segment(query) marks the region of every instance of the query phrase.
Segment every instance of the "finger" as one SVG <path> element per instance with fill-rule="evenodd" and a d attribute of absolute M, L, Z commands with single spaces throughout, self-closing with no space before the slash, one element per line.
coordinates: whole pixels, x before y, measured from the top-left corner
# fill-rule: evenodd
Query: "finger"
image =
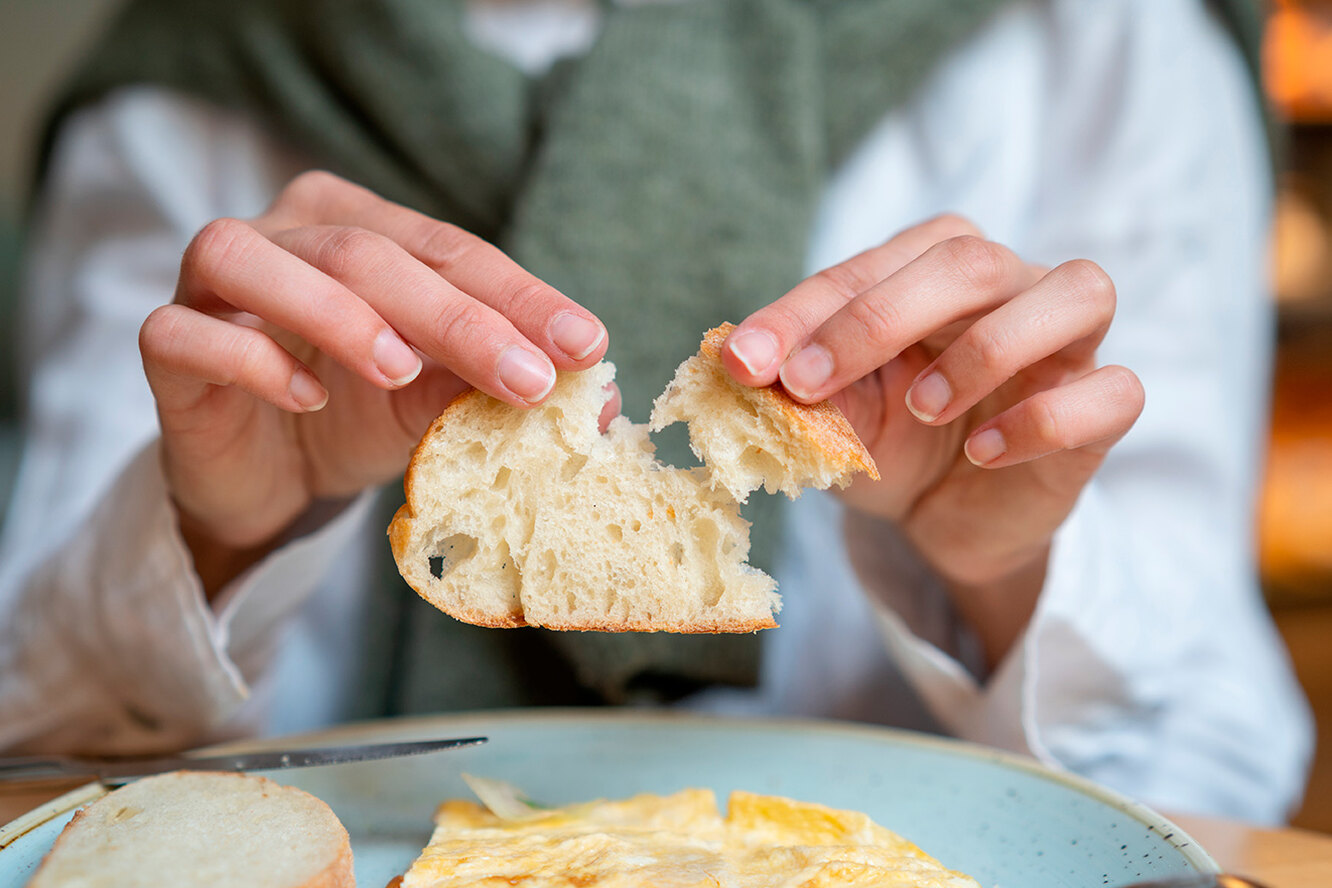
<path fill-rule="evenodd" d="M 849 302 L 918 257 L 933 245 L 949 238 L 967 235 L 979 236 L 980 232 L 971 222 L 957 215 L 943 215 L 902 231 L 884 243 L 807 278 L 786 294 L 743 320 L 728 337 L 722 348 L 722 361 L 735 380 L 747 385 L 769 385 L 777 379 L 780 363 L 820 325 Z"/>
<path fill-rule="evenodd" d="M 1096 349 L 1108 329 L 1115 310 L 1115 287 L 1103 270 L 1088 260 L 1076 260 L 1061 265 L 1024 292 L 977 320 L 920 373 L 906 394 L 906 406 L 921 422 L 942 424 L 954 420 L 1023 369 L 1060 352 L 1070 364 L 1090 367 Z"/>
<path fill-rule="evenodd" d="M 602 359 L 608 343 L 605 327 L 592 313 L 521 267 L 494 245 L 458 227 L 440 221 L 387 200 L 366 189 L 324 172 L 311 172 L 294 179 L 277 203 L 272 218 L 281 221 L 299 218 L 306 224 L 324 224 L 363 228 L 387 237 L 463 292 L 509 318 L 524 337 L 547 354 L 559 369 L 583 369 Z"/>
<path fill-rule="evenodd" d="M 791 397 L 809 403 L 825 398 L 897 356 L 905 348 L 954 323 L 1002 303 L 1035 283 L 1038 278 L 1032 268 L 1003 246 L 971 236 L 963 236 L 938 243 L 897 272 L 851 300 L 826 320 L 782 365 L 778 375 Z"/>
<path fill-rule="evenodd" d="M 199 312 L 185 306 L 172 304 L 156 308 L 141 325 L 139 342 L 146 375 L 160 407 L 168 411 L 187 409 L 198 402 L 210 386 L 234 386 L 276 407 L 296 414 L 320 410 L 328 401 L 328 393 L 313 373 L 269 336 L 253 327 L 234 324 Z"/>
<path fill-rule="evenodd" d="M 428 362 L 417 380 L 410 386 L 394 394 L 391 401 L 405 440 L 414 446 L 445 407 L 461 394 L 472 389 L 471 385 L 444 367 Z"/>
<path fill-rule="evenodd" d="M 507 317 L 459 290 L 389 238 L 367 229 L 331 226 L 312 226 L 275 233 L 272 241 L 355 292 L 420 350 L 476 387 L 512 404 L 529 405 L 543 400 L 555 384 L 556 370 L 550 358 L 525 338 Z"/>
<path fill-rule="evenodd" d="M 970 462 L 986 468 L 997 468 L 1030 461 L 1061 451 L 1088 450 L 1101 455 L 1131 428 L 1143 408 L 1144 390 L 1136 375 L 1124 367 L 1112 365 L 1099 369 L 1065 385 L 1043 391 L 1021 402 L 976 428 L 965 441 L 964 450 Z"/>
<path fill-rule="evenodd" d="M 341 283 L 269 240 L 247 223 L 233 219 L 220 219 L 206 225 L 188 246 L 183 257 L 176 301 L 211 313 L 226 308 L 248 312 L 301 337 L 371 383 L 387 389 L 399 388 L 414 379 L 422 367 L 420 358 L 372 307 Z"/>

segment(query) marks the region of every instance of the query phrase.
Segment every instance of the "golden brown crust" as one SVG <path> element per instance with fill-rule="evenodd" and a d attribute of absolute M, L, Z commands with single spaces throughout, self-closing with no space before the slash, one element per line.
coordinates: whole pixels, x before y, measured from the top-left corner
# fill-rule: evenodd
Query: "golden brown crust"
<path fill-rule="evenodd" d="M 69 836 L 78 828 L 81 821 L 89 816 L 88 812 L 96 802 L 76 810 L 72 818 L 68 821 L 42 859 L 36 874 L 39 878 L 47 864 L 53 857 L 62 852 L 63 845 L 70 840 Z"/>
<path fill-rule="evenodd" d="M 439 601 L 417 590 L 428 601 L 437 608 L 460 621 L 487 628 L 521 628 L 529 625 L 522 616 L 521 612 L 509 615 L 499 616 L 489 612 L 474 609 L 458 608 L 444 602 Z"/>
<path fill-rule="evenodd" d="M 754 632 L 779 626 L 770 615 L 766 620 L 736 621 L 717 623 L 672 623 L 668 624 L 630 621 L 604 621 L 597 623 L 564 624 L 552 622 L 537 624 L 541 628 L 557 631 L 590 631 L 619 633 L 624 632 L 667 632 L 675 634 L 730 634 Z"/>
<path fill-rule="evenodd" d="M 298 888 L 356 888 L 356 881 L 354 871 L 352 850 L 348 838 L 339 849 L 337 858 L 321 873 Z"/>
<path fill-rule="evenodd" d="M 403 479 L 405 502 L 396 512 L 387 529 L 391 550 L 401 577 L 419 595 L 438 609 L 461 621 L 488 628 L 519 628 L 527 625 L 520 616 L 497 617 L 486 611 L 455 608 L 429 594 L 427 589 L 413 581 L 410 570 L 404 568 L 409 562 L 409 551 L 416 514 L 413 508 L 416 485 L 415 475 L 417 466 L 433 437 L 448 423 L 465 420 L 463 415 L 488 401 L 491 397 L 478 389 L 472 389 L 455 397 L 433 421 L 413 450 Z"/>
<path fill-rule="evenodd" d="M 762 620 L 703 623 L 699 622 L 666 624 L 635 621 L 621 621 L 605 620 L 597 623 L 581 622 L 562 623 L 558 622 L 530 623 L 520 614 L 509 617 L 498 617 L 492 613 L 471 609 L 459 608 L 423 595 L 433 605 L 458 620 L 487 628 L 519 628 L 529 626 L 557 631 L 636 632 L 655 632 L 660 631 L 682 634 L 728 634 L 753 632 L 779 626 L 771 615 Z"/>
<path fill-rule="evenodd" d="M 406 484 L 407 501 L 396 511 L 387 531 L 390 540 L 391 550 L 396 562 L 399 566 L 399 572 L 402 573 L 401 566 L 406 559 L 411 535 L 411 524 L 414 519 L 414 513 L 411 507 L 411 490 L 410 485 Z"/>
<path fill-rule="evenodd" d="M 435 419 L 414 450 L 404 477 L 405 504 L 397 511 L 387 530 L 393 555 L 406 582 L 433 606 L 461 621 L 488 628 L 515 628 L 532 625 L 558 631 L 645 632 L 662 631 L 690 634 L 708 634 L 754 632 L 779 625 L 769 612 L 763 620 L 675 624 L 605 620 L 595 623 L 529 623 L 520 608 L 506 614 L 459 606 L 461 602 L 441 600 L 430 593 L 425 582 L 415 582 L 412 575 L 419 567 L 408 562 L 417 517 L 413 507 L 418 480 L 415 472 L 424 459 L 431 441 L 448 423 L 476 421 L 474 413 L 490 405 L 491 397 L 476 389 L 459 395 Z M 779 384 L 763 388 L 737 386 L 761 411 L 777 416 L 812 447 L 835 471 L 847 475 L 861 470 L 877 481 L 879 474 L 872 458 L 841 411 L 829 401 L 806 405 L 793 400 Z M 721 361 L 721 346 L 735 326 L 727 323 L 706 332 L 698 352 L 729 380 Z"/>
<path fill-rule="evenodd" d="M 875 481 L 881 479 L 876 464 L 849 422 L 838 408 L 827 400 L 808 405 L 799 402 L 790 397 L 779 382 L 764 388 L 744 387 L 748 396 L 761 402 L 763 410 L 783 417 L 831 462 L 851 470 L 864 472 Z M 721 347 L 736 325 L 726 322 L 706 332 L 700 347 L 700 354 L 715 364 L 729 377 L 722 365 Z"/>

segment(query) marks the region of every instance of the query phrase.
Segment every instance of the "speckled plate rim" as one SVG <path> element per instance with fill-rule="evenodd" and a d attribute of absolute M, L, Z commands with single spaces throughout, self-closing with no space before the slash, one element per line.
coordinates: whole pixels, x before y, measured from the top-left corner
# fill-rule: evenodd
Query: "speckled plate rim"
<path fill-rule="evenodd" d="M 323 730 L 278 738 L 264 738 L 217 745 L 209 751 L 253 750 L 297 744 L 329 744 L 399 739 L 424 733 L 485 733 L 485 725 L 535 724 L 580 727 L 598 723 L 648 726 L 674 724 L 701 727 L 769 732 L 840 735 L 892 745 L 911 746 L 976 759 L 1055 782 L 1124 814 L 1156 833 L 1201 873 L 1220 873 L 1219 865 L 1187 832 L 1150 807 L 1088 779 L 1046 765 L 1033 758 L 965 741 L 895 728 L 842 721 L 790 718 L 732 717 L 691 712 L 553 708 L 466 712 L 351 723 Z M 108 788 L 97 782 L 78 787 L 0 827 L 0 852 L 31 831 L 105 794 Z"/>
<path fill-rule="evenodd" d="M 94 801 L 109 792 L 108 787 L 95 781 L 75 788 L 31 810 L 0 827 L 0 852 L 29 833 L 55 818 Z"/>

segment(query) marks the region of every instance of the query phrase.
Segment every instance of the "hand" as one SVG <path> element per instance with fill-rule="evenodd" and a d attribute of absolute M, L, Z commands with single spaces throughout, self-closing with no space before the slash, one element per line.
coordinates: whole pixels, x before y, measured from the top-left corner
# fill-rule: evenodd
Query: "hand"
<path fill-rule="evenodd" d="M 264 214 L 253 220 L 218 219 L 203 228 L 184 253 L 174 303 L 155 310 L 142 325 L 139 346 L 160 419 L 165 474 L 185 535 L 210 593 L 256 557 L 316 503 L 346 498 L 402 473 L 414 445 L 442 407 L 471 385 L 518 407 L 539 403 L 551 391 L 556 369 L 583 369 L 600 359 L 608 343 L 604 328 L 592 314 L 523 270 L 498 249 L 466 232 L 407 209 L 330 174 L 313 171 L 293 180 Z"/>
<path fill-rule="evenodd" d="M 1096 367 L 1095 352 L 1115 314 L 1115 289 L 1106 274 L 1091 262 L 1075 259 L 1050 271 L 1027 263 L 1002 246 L 984 240 L 968 221 L 947 215 L 906 230 L 885 243 L 810 278 L 736 327 L 722 350 L 728 371 L 743 384 L 764 385 L 780 380 L 792 397 L 807 403 L 830 397 L 841 407 L 878 463 L 883 480 L 858 479 L 844 494 L 849 506 L 897 522 L 925 560 L 950 584 L 963 615 L 972 617 L 996 660 L 1024 625 L 1041 583 L 1051 538 L 1114 442 L 1127 432 L 1142 409 L 1144 394 L 1136 375 L 1121 366 Z M 995 619 L 1006 625 L 992 633 Z"/>

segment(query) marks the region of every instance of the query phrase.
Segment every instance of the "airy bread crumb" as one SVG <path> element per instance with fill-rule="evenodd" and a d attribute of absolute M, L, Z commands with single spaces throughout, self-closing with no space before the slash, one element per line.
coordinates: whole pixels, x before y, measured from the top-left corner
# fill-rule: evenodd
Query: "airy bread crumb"
<path fill-rule="evenodd" d="M 685 362 L 654 410 L 652 429 L 683 418 L 690 423 L 691 443 L 708 467 L 681 470 L 656 461 L 648 427 L 618 416 L 603 435 L 597 423 L 615 367 L 606 361 L 586 371 L 561 373 L 547 402 L 528 410 L 511 407 L 476 390 L 459 397 L 436 419 L 413 454 L 404 482 L 407 499 L 388 529 L 401 576 L 427 601 L 462 621 L 490 627 L 540 626 L 560 630 L 708 632 L 744 632 L 773 627 L 781 604 L 772 578 L 748 564 L 748 523 L 740 516 L 738 503 L 760 484 L 795 495 L 802 484 L 845 484 L 856 468 L 878 473 L 849 425 L 833 405 L 802 406 L 775 389 L 752 389 L 730 382 L 718 360 L 725 327 L 709 332 L 700 355 Z"/>
<path fill-rule="evenodd" d="M 779 384 L 756 388 L 738 384 L 722 366 L 720 348 L 735 325 L 724 324 L 706 333 L 699 353 L 681 364 L 670 384 L 654 404 L 649 427 L 654 433 L 679 420 L 687 423 L 692 451 L 712 470 L 711 481 L 724 487 L 741 504 L 761 485 L 769 494 L 780 492 L 794 500 L 803 488 L 847 487 L 856 472 L 865 472 L 876 481 L 880 478 L 873 460 L 841 412 L 828 401 L 805 406 L 791 398 Z"/>

